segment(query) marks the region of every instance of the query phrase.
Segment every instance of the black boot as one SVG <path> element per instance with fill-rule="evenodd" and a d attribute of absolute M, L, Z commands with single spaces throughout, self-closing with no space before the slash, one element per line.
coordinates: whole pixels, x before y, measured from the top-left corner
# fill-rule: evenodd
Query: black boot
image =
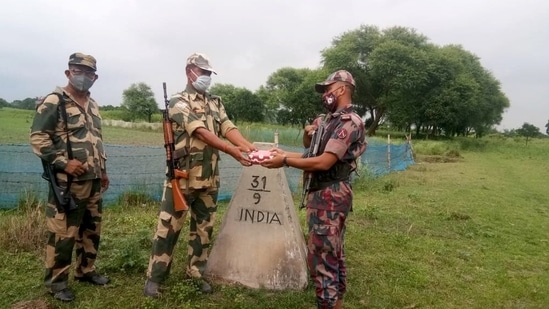
<path fill-rule="evenodd" d="M 159 284 L 151 281 L 147 279 L 145 284 L 143 292 L 145 296 L 154 298 L 158 298 L 160 295 L 161 294 L 159 290 L 160 288 Z"/>
<path fill-rule="evenodd" d="M 75 277 L 74 279 L 81 282 L 88 282 L 95 285 L 106 285 L 111 281 L 107 278 L 98 274 L 94 271 L 92 272 L 84 274 L 82 277 Z"/>
<path fill-rule="evenodd" d="M 55 292 L 51 291 L 50 293 L 54 298 L 65 302 L 70 302 L 74 300 L 75 298 L 74 294 L 73 293 L 70 289 L 66 288 L 63 289 Z"/>
<path fill-rule="evenodd" d="M 213 293 L 213 290 L 210 284 L 207 282 L 203 280 L 200 280 L 200 291 L 205 294 L 209 294 Z"/>

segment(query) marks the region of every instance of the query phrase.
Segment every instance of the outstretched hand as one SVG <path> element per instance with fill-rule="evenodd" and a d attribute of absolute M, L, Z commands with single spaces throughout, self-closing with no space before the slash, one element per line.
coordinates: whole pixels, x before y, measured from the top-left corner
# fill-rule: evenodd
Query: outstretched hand
<path fill-rule="evenodd" d="M 258 150 L 256 146 L 252 144 L 248 144 L 250 145 L 242 146 L 238 146 L 238 147 L 241 152 L 248 153 Z"/>
<path fill-rule="evenodd" d="M 230 155 L 242 165 L 245 166 L 251 166 L 252 162 L 248 159 L 248 157 L 243 155 L 240 148 L 232 146 L 227 146 L 225 152 Z"/>
<path fill-rule="evenodd" d="M 268 168 L 279 168 L 283 166 L 283 161 L 286 156 L 286 154 L 284 150 L 277 148 L 273 148 L 270 150 L 271 154 L 271 158 L 263 161 L 261 162 L 261 166 Z"/>

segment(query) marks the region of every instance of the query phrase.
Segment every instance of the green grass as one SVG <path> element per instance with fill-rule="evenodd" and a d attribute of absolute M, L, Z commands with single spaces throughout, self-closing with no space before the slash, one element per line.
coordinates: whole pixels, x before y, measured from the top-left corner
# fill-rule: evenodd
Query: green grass
<path fill-rule="evenodd" d="M 345 299 L 345 308 L 545 308 L 549 301 L 549 196 L 546 192 L 549 169 L 549 140 L 532 140 L 526 148 L 523 140 L 494 138 L 457 139 L 446 141 L 414 141 L 417 163 L 405 171 L 373 179 L 364 177 L 354 184 L 354 210 L 349 217 L 346 244 L 348 267 L 348 292 Z M 43 266 L 43 249 L 27 250 L 2 244 L 0 251 L 0 287 L 3 296 L 0 300 L 0 308 L 8 308 L 16 302 L 26 300 L 41 300 L 61 308 L 313 308 L 314 298 L 311 286 L 303 291 L 270 291 L 216 284 L 214 295 L 201 295 L 194 283 L 183 279 L 184 240 L 179 243 L 171 276 L 166 284 L 167 291 L 162 299 L 150 300 L 142 296 L 146 265 L 156 220 L 157 204 L 130 193 L 117 204 L 107 208 L 104 215 L 103 237 L 97 266 L 112 279 L 113 283 L 105 288 L 70 282 L 78 297 L 72 304 L 62 304 L 51 300 L 42 286 Z M 0 212 L 0 228 L 4 231 L 8 222 L 29 220 L 28 213 L 24 209 Z M 105 136 L 124 142 L 123 135 L 132 136 L 131 131 L 105 127 Z M 141 143 L 158 142 L 154 134 L 135 133 Z M 227 204 L 221 203 L 219 218 L 223 216 Z M 299 211 L 301 225 L 305 226 L 303 211 Z M 0 129 L 4 130 L 4 122 L 0 119 Z M 451 158 L 451 160 L 436 160 L 432 158 Z M 258 131 L 250 125 L 250 131 Z"/>

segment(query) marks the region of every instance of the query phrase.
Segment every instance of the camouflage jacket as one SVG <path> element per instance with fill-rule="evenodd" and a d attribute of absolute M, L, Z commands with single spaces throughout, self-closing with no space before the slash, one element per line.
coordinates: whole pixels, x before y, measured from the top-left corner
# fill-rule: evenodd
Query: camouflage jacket
<path fill-rule="evenodd" d="M 102 121 L 97 103 L 88 95 L 89 100 L 84 108 L 77 104 L 68 93 L 58 86 L 53 92 L 63 95 L 66 104 L 67 120 L 66 125 L 59 108 L 59 99 L 57 95 L 50 94 L 37 106 L 30 133 L 30 142 L 34 153 L 47 162 L 53 163 L 58 170 L 64 170 L 68 162 L 67 143 L 67 130 L 74 158 L 83 163 L 87 170 L 83 175 L 73 178 L 74 181 L 95 179 L 101 177 L 106 168 L 106 156 L 102 139 L 101 121 Z M 61 181 L 66 181 L 66 174 L 59 172 L 58 177 Z"/>
<path fill-rule="evenodd" d="M 227 132 L 237 127 L 229 119 L 220 98 L 207 93 L 204 95 L 197 93 L 192 87 L 188 86 L 185 90 L 172 96 L 169 103 L 169 115 L 173 123 L 175 150 L 176 155 L 180 169 L 187 170 L 186 163 L 189 155 L 189 178 L 188 182 L 189 188 L 197 189 L 204 188 L 215 188 L 219 187 L 219 166 L 218 168 L 219 155 L 218 150 L 208 145 L 199 139 L 192 136 L 193 132 L 199 128 L 205 128 L 219 137 L 225 137 Z M 180 184 L 184 189 L 186 187 L 187 181 L 182 180 Z"/>
<path fill-rule="evenodd" d="M 352 208 L 352 189 L 349 181 L 331 181 L 340 177 L 342 172 L 346 173 L 347 179 L 349 179 L 350 173 L 357 168 L 357 162 L 366 149 L 367 145 L 365 138 L 364 125 L 360 117 L 349 108 L 344 108 L 328 116 L 326 127 L 326 135 L 321 142 L 320 149 L 324 152 L 330 152 L 337 156 L 338 160 L 334 166 L 326 171 L 318 171 L 313 173 L 313 179 L 310 186 L 318 185 L 319 190 L 313 191 L 308 199 L 307 208 L 340 211 L 347 211 Z M 313 123 L 316 125 L 320 125 L 324 117 L 317 117 Z"/>
<path fill-rule="evenodd" d="M 318 171 L 314 173 L 315 177 L 326 178 L 330 178 L 329 174 L 335 172 L 331 170 L 339 165 L 348 165 L 348 167 L 343 169 L 347 172 L 347 178 L 357 167 L 356 159 L 359 159 L 366 149 L 367 143 L 365 139 L 365 133 L 364 124 L 361 118 L 353 111 L 351 107 L 347 107 L 339 110 L 332 114 L 328 114 L 325 125 L 326 129 L 325 135 L 322 139 L 319 149 L 319 153 L 326 152 L 334 153 L 337 157 L 338 161 L 332 168 L 327 171 Z M 319 126 L 325 117 L 321 115 L 314 120 L 313 124 Z"/>

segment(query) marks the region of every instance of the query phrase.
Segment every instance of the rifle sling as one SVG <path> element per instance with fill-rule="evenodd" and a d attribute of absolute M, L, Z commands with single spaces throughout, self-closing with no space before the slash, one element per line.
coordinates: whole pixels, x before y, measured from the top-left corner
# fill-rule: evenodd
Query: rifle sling
<path fill-rule="evenodd" d="M 66 108 L 66 102 L 64 99 L 63 95 L 58 93 L 52 93 L 54 94 L 58 97 L 59 101 L 59 108 L 62 118 L 63 122 L 65 123 L 66 141 L 68 160 L 72 160 L 73 158 L 73 153 L 70 141 L 68 127 L 68 118 Z M 70 188 L 72 184 L 73 179 L 73 175 L 67 174 L 67 186 L 65 190 L 64 196 L 67 197 L 69 196 Z"/>

